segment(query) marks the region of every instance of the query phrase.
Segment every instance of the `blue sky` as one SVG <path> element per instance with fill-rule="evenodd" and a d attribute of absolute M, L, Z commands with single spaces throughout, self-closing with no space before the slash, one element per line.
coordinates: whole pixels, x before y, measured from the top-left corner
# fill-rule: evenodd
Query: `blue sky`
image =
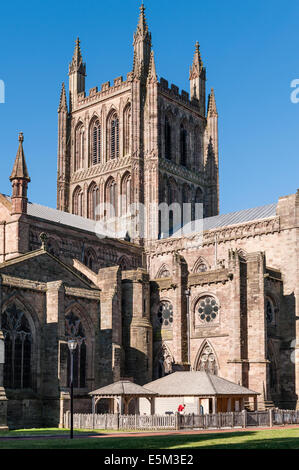
<path fill-rule="evenodd" d="M 220 209 L 222 213 L 274 202 L 281 196 L 294 193 L 299 186 L 299 104 L 290 103 L 291 81 L 299 77 L 299 2 L 290 0 L 286 2 L 275 0 L 247 0 L 242 2 L 235 0 L 210 0 L 206 2 L 195 0 L 146 0 L 145 4 L 147 18 L 152 34 L 158 74 L 183 89 L 189 91 L 188 71 L 192 61 L 195 41 L 199 40 L 203 61 L 207 68 L 208 88 L 214 87 L 219 115 L 220 147 Z M 75 37 L 80 36 L 83 56 L 87 66 L 87 90 L 120 75 L 125 76 L 131 70 L 133 53 L 132 40 L 138 17 L 140 2 L 135 0 L 93 1 L 16 1 L 1 4 L 0 33 L 1 48 L 0 59 L 0 77 L 6 84 L 6 103 L 0 105 L 0 153 L 1 157 L 0 178 L 0 191 L 10 194 L 9 177 L 17 149 L 17 133 L 24 131 L 24 148 L 31 179 L 29 190 L 29 199 L 52 207 L 56 207 L 57 111 L 61 82 L 67 80 L 68 64 L 72 56 Z"/>

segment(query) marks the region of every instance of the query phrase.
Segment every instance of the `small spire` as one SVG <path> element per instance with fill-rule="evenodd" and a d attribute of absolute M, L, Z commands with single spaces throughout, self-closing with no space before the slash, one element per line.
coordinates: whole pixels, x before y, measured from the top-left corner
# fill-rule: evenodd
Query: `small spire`
<path fill-rule="evenodd" d="M 203 64 L 200 53 L 200 46 L 198 41 L 196 41 L 195 47 L 195 51 L 192 66 L 190 69 L 190 74 L 189 79 L 191 79 L 198 78 L 203 68 Z"/>
<path fill-rule="evenodd" d="M 23 149 L 23 143 L 24 139 L 22 131 L 21 133 L 20 131 L 18 141 L 19 139 L 19 145 L 14 165 L 10 178 L 11 181 L 15 179 L 21 179 L 26 180 L 30 183 L 30 178 L 28 172 Z"/>
<path fill-rule="evenodd" d="M 139 9 L 140 9 L 140 12 L 138 26 L 144 31 L 148 29 L 146 22 L 145 11 L 145 7 L 143 1 L 142 2 L 142 3 Z"/>
<path fill-rule="evenodd" d="M 142 3 L 139 9 L 140 9 L 139 19 L 138 21 L 136 33 L 134 35 L 134 42 L 138 39 L 146 40 L 144 39 L 148 38 L 151 42 L 151 34 L 150 34 L 146 20 L 145 11 L 145 7 L 143 3 L 142 1 Z"/>
<path fill-rule="evenodd" d="M 75 58 L 75 59 L 78 64 L 81 60 L 82 62 L 82 56 L 81 52 L 80 43 L 79 37 L 78 36 L 75 42 L 75 48 L 73 58 Z"/>
<path fill-rule="evenodd" d="M 80 41 L 78 36 L 75 42 L 75 47 L 73 55 L 72 60 L 69 67 L 69 73 L 76 72 L 80 72 L 85 75 L 86 70 L 86 66 L 83 62 L 82 53 L 81 55 Z"/>
<path fill-rule="evenodd" d="M 153 82 L 157 82 L 157 76 L 155 62 L 154 55 L 154 51 L 152 50 L 151 52 L 149 68 L 148 79 L 148 81 Z"/>
<path fill-rule="evenodd" d="M 213 87 L 211 90 L 211 92 L 208 98 L 208 114 L 207 112 L 208 117 L 218 116 L 214 91 Z"/>
<path fill-rule="evenodd" d="M 66 93 L 65 86 L 64 82 L 63 81 L 60 96 L 60 100 L 58 110 L 58 112 L 62 110 L 68 110 L 67 103 Z"/>

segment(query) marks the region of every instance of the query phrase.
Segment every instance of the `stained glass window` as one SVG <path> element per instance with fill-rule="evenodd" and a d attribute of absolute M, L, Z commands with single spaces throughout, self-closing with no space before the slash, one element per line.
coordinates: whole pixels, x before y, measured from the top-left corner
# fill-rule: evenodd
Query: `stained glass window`
<path fill-rule="evenodd" d="M 161 324 L 162 328 L 171 328 L 173 323 L 173 307 L 171 303 L 166 301 L 161 303 L 159 307 L 157 316 L 158 318 L 158 322 Z"/>
<path fill-rule="evenodd" d="M 216 300 L 212 297 L 208 296 L 201 298 L 198 304 L 198 309 L 197 309 L 200 322 L 209 324 L 210 323 L 214 322 L 218 317 L 219 309 L 219 307 Z"/>

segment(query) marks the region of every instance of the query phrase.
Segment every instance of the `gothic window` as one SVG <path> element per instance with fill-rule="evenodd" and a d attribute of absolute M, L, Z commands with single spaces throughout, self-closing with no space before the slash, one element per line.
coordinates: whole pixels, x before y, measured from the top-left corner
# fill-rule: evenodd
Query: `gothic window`
<path fill-rule="evenodd" d="M 94 121 L 91 127 L 91 132 L 90 136 L 91 142 L 91 161 L 92 165 L 96 165 L 100 163 L 101 161 L 101 147 L 102 137 L 100 121 L 96 120 L 97 121 Z"/>
<path fill-rule="evenodd" d="M 196 193 L 195 191 L 194 203 L 192 206 L 192 212 L 191 216 L 192 220 L 198 220 L 202 218 L 203 216 L 203 198 L 204 200 L 203 192 L 201 188 L 197 188 Z"/>
<path fill-rule="evenodd" d="M 119 267 L 120 265 L 121 270 L 125 271 L 126 270 L 128 269 L 128 265 L 129 265 L 128 261 L 125 257 L 121 257 L 118 262 Z"/>
<path fill-rule="evenodd" d="M 86 340 L 84 331 L 82 323 L 80 319 L 72 312 L 65 316 L 65 332 L 66 340 L 75 339 L 77 342 L 77 346 L 74 353 L 73 360 L 73 384 L 75 388 L 84 388 L 86 385 Z M 70 354 L 68 354 L 67 372 L 68 382 L 68 386 L 70 386 Z"/>
<path fill-rule="evenodd" d="M 89 250 L 84 254 L 84 263 L 88 268 L 92 270 L 94 265 L 93 256 Z"/>
<path fill-rule="evenodd" d="M 192 271 L 194 273 L 198 273 L 207 271 L 208 267 L 207 263 L 206 262 L 203 258 L 200 257 L 195 263 L 193 268 Z"/>
<path fill-rule="evenodd" d="M 126 173 L 123 178 L 122 181 L 121 185 L 122 207 L 122 215 L 126 215 L 129 214 L 130 210 L 131 198 L 131 177 L 130 173 Z"/>
<path fill-rule="evenodd" d="M 110 143 L 109 141 L 110 147 L 110 159 L 115 159 L 119 157 L 119 121 L 118 117 L 116 113 L 114 113 L 111 117 L 109 123 L 109 127 L 110 133 L 109 137 Z"/>
<path fill-rule="evenodd" d="M 169 269 L 164 263 L 159 270 L 156 276 L 155 277 L 156 279 L 167 278 L 171 277 L 171 274 Z"/>
<path fill-rule="evenodd" d="M 131 106 L 127 105 L 124 112 L 124 155 L 126 155 L 130 153 L 131 130 Z"/>
<path fill-rule="evenodd" d="M 173 372 L 172 368 L 174 361 L 172 356 L 168 348 L 164 342 L 156 358 L 154 372 L 155 378 L 160 378 L 165 376 Z"/>
<path fill-rule="evenodd" d="M 75 190 L 73 194 L 73 214 L 81 216 L 83 216 L 83 190 L 78 186 Z"/>
<path fill-rule="evenodd" d="M 23 311 L 17 308 L 17 307 L 14 303 L 12 306 L 8 307 L 2 315 L 2 329 L 5 340 L 5 352 L 4 375 L 4 387 L 15 389 L 31 388 L 31 361 L 32 335 L 28 321 Z"/>
<path fill-rule="evenodd" d="M 199 324 L 203 326 L 207 326 L 214 323 L 218 321 L 219 317 L 219 306 L 215 298 L 211 296 L 205 296 L 200 298 L 197 304 L 196 309 L 196 319 Z"/>
<path fill-rule="evenodd" d="M 116 202 L 117 197 L 116 188 L 116 183 L 114 179 L 113 178 L 109 178 L 106 184 L 105 195 L 105 199 L 106 207 L 105 214 L 107 218 L 111 218 L 116 216 Z"/>
<path fill-rule="evenodd" d="M 165 142 L 165 157 L 170 160 L 171 160 L 172 155 L 171 140 L 171 126 L 168 118 L 166 115 L 165 120 L 165 136 L 164 134 Z"/>
<path fill-rule="evenodd" d="M 184 184 L 182 188 L 182 226 L 183 226 L 189 223 L 192 219 L 191 193 L 190 188 L 188 185 Z"/>
<path fill-rule="evenodd" d="M 79 124 L 76 129 L 75 134 L 75 166 L 74 170 L 76 171 L 84 167 L 84 128 L 82 124 Z"/>
<path fill-rule="evenodd" d="M 186 166 L 187 166 L 187 132 L 183 125 L 181 125 L 180 130 L 180 161 L 181 165 Z"/>
<path fill-rule="evenodd" d="M 270 297 L 267 297 L 266 300 L 266 320 L 268 324 L 274 324 L 275 322 L 275 314 L 277 310 L 274 303 Z"/>
<path fill-rule="evenodd" d="M 218 370 L 216 358 L 214 353 L 213 350 L 209 344 L 205 344 L 201 352 L 197 361 L 196 371 L 202 371 L 206 372 L 210 374 L 217 375 Z"/>
<path fill-rule="evenodd" d="M 99 189 L 95 183 L 94 183 L 89 187 L 88 194 L 88 216 L 90 219 L 97 220 L 97 208 L 100 202 L 99 197 Z"/>
<path fill-rule="evenodd" d="M 174 206 L 174 207 L 169 208 L 169 236 L 172 236 L 174 232 L 174 228 L 175 229 L 179 228 L 175 225 L 177 225 L 180 223 L 180 218 L 181 214 L 174 211 L 177 209 L 180 211 L 180 209 Z M 177 193 L 177 188 L 176 184 L 174 180 L 169 180 L 168 189 L 168 202 L 169 206 L 170 206 L 178 201 Z"/>
<path fill-rule="evenodd" d="M 199 127 L 195 127 L 194 134 L 194 169 L 197 171 L 201 170 L 202 168 L 201 146 L 200 130 Z"/>
<path fill-rule="evenodd" d="M 171 303 L 167 301 L 162 301 L 159 306 L 157 317 L 158 324 L 164 329 L 164 328 L 168 329 L 172 328 L 173 322 L 173 307 Z"/>

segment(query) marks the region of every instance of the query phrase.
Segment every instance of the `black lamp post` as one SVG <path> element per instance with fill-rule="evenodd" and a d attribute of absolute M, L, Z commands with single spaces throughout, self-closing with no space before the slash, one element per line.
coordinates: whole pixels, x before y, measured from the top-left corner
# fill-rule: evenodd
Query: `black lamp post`
<path fill-rule="evenodd" d="M 185 290 L 186 299 L 187 315 L 187 346 L 188 358 L 188 362 L 190 366 L 190 370 L 192 369 L 191 366 L 191 360 L 190 341 L 190 299 L 189 301 L 191 293 L 189 288 Z"/>
<path fill-rule="evenodd" d="M 73 439 L 73 356 L 77 346 L 77 341 L 73 339 L 68 341 L 68 345 L 70 353 L 70 360 L 71 358 L 70 367 L 70 391 L 71 403 L 70 410 L 71 418 L 70 435 L 70 439 Z"/>

